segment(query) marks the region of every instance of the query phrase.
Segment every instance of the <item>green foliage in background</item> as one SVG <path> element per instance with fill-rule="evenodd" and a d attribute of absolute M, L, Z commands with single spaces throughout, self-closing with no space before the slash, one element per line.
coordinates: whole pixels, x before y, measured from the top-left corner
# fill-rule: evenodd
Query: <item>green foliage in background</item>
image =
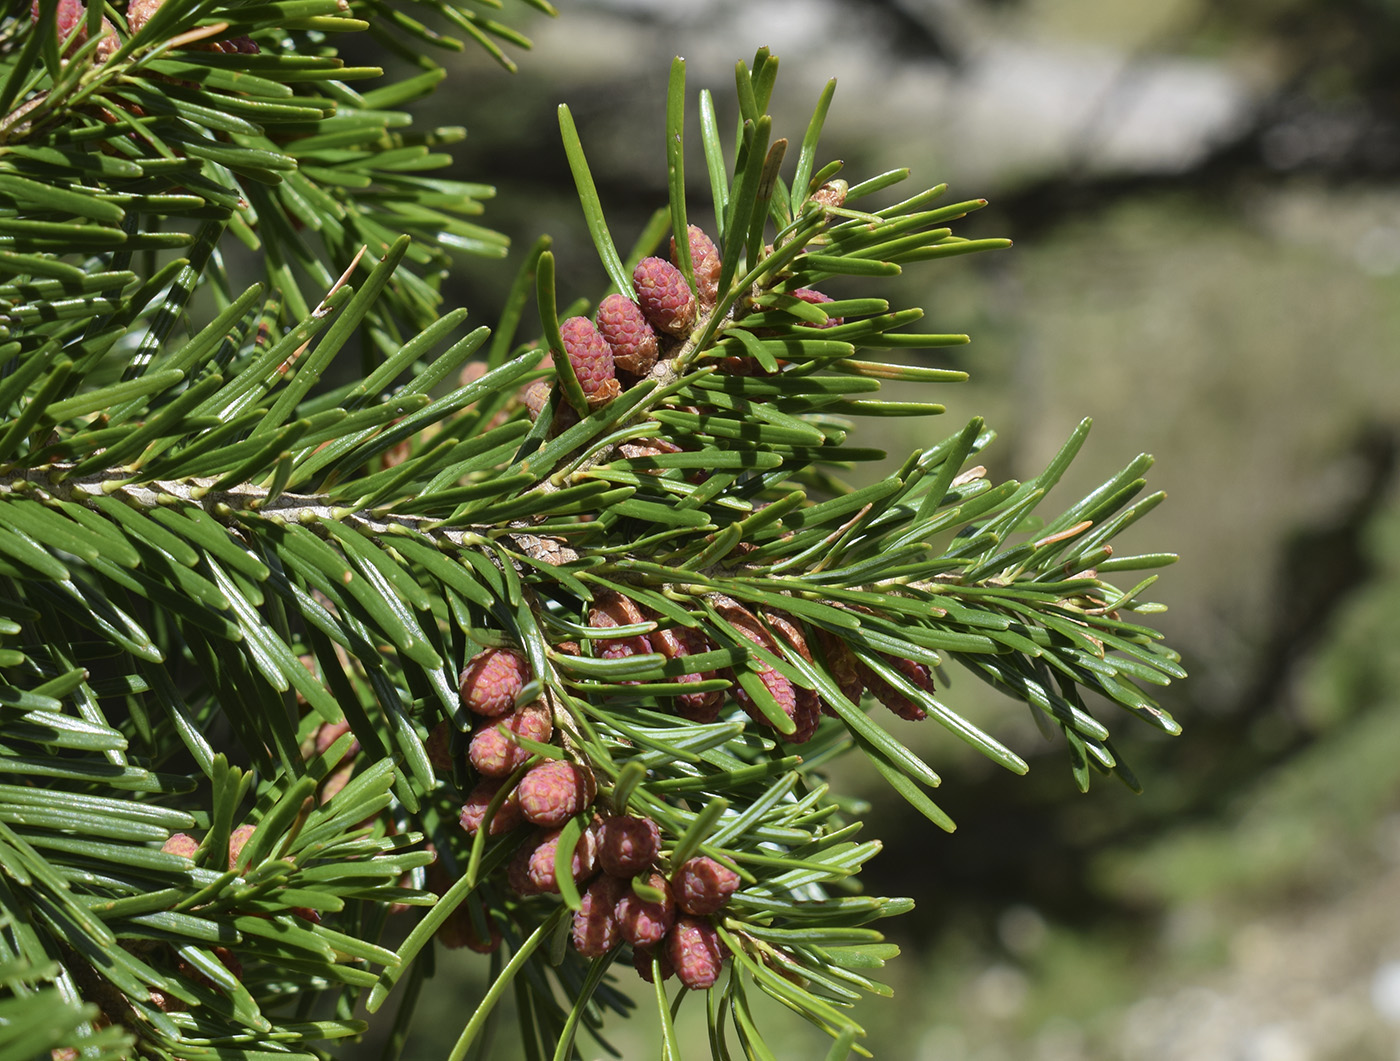
<path fill-rule="evenodd" d="M 590 412 L 564 357 L 547 239 L 526 254 L 501 321 L 473 329 L 438 294 L 453 251 L 504 256 L 506 240 L 470 220 L 491 189 L 433 176 L 461 129 L 418 129 L 402 109 L 443 80 L 426 49 L 527 43 L 468 2 L 166 0 L 135 15 L 127 9 L 52 2 L 10 12 L 0 47 L 0 969 L 0 1061 L 80 1049 L 84 1058 L 322 1058 L 397 994 L 387 1052 L 402 1051 L 439 928 L 459 912 L 500 931 L 488 995 L 471 1006 L 452 1057 L 480 1056 L 500 997 L 515 996 L 527 1057 L 573 1058 L 582 1030 L 606 1044 L 605 1012 L 629 1008 L 609 966 L 626 948 L 589 961 L 565 945 L 578 889 L 564 881 L 560 898 L 515 895 L 503 879 L 519 835 L 464 834 L 456 816 L 473 779 L 460 754 L 473 721 L 458 697 L 458 670 L 482 646 L 518 647 L 563 740 L 529 750 L 587 766 L 603 807 L 658 822 L 664 867 L 701 852 L 738 870 L 742 886 L 717 922 L 730 967 L 705 997 L 713 1056 L 770 1057 L 749 999 L 767 993 L 831 1034 L 834 1059 L 861 1048 L 851 1006 L 894 950 L 871 925 L 912 902 L 861 895 L 857 876 L 880 842 L 858 838 L 860 806 L 823 783 L 823 765 L 852 747 L 930 822 L 953 827 L 928 794 L 940 780 L 874 700 L 848 700 L 816 635 L 842 646 L 954 736 L 1018 774 L 1026 763 L 898 666 L 903 661 L 974 676 L 1023 701 L 1047 732 L 1063 736 L 1081 789 L 1095 770 L 1134 782 L 1091 703 L 1106 700 L 1172 733 L 1176 726 L 1143 689 L 1182 675 L 1176 656 L 1133 616 L 1165 555 L 1114 556 L 1109 541 L 1162 499 L 1143 495 L 1146 456 L 1054 516 L 1037 510 L 1085 440 L 1085 423 L 1036 479 L 993 485 L 973 460 L 993 435 L 975 420 L 857 491 L 840 472 L 886 454 L 847 441 L 862 417 L 930 417 L 938 405 L 878 399 L 882 380 L 954 383 L 962 373 L 880 358 L 967 339 L 910 330 L 922 314 L 869 296 L 812 305 L 791 292 L 1005 245 L 957 238 L 947 227 L 982 202 L 936 205 L 942 186 L 877 205 L 905 170 L 853 181 L 838 201 L 816 194 L 840 172 L 817 151 L 831 89 L 790 151 L 766 113 L 778 62 L 765 52 L 735 70 L 739 122 L 727 138 L 706 92 L 695 110 L 722 260 L 717 304 L 647 377 Z M 611 282 L 631 294 L 631 264 L 687 228 L 685 64 L 674 65 L 666 107 L 670 200 L 625 258 L 615 247 L 567 108 L 559 121 L 585 215 Z M 698 631 L 712 648 L 689 658 L 607 655 L 600 642 L 661 627 Z M 734 628 L 735 609 L 794 617 L 817 652 L 775 651 Z M 804 745 L 761 676 L 773 671 L 832 712 Z M 335 43 L 354 30 L 421 72 L 383 87 L 379 68 L 344 66 Z M 703 688 L 744 688 L 753 711 L 729 701 L 716 722 L 687 721 L 671 705 L 713 671 Z M 626 595 L 651 616 L 633 629 L 594 630 L 588 604 L 609 592 Z M 681 1057 L 670 1017 L 692 992 L 656 984 L 664 1057 Z M 443 721 L 453 729 L 451 766 L 434 765 L 424 742 Z M 552 403 L 532 422 L 521 387 L 558 378 Z M 566 866 L 590 813 L 566 826 L 557 865 Z M 331 797 L 329 783 L 355 742 L 354 777 Z M 626 445 L 655 439 L 677 450 L 630 457 Z M 351 732 L 317 748 L 320 727 L 345 721 Z M 427 888 L 430 863 L 453 882 L 440 897 Z M 543 336 L 518 335 L 534 300 Z M 192 852 L 162 849 L 177 832 L 196 837 Z"/>

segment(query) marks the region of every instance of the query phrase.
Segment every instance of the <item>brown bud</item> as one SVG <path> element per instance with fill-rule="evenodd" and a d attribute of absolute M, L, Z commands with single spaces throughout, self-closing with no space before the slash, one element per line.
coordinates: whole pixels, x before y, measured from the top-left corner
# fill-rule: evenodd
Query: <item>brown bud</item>
<path fill-rule="evenodd" d="M 826 206 L 837 208 L 843 206 L 849 189 L 848 182 L 838 178 L 825 183 L 811 195 L 811 199 Z"/>
<path fill-rule="evenodd" d="M 617 449 L 625 459 L 635 460 L 667 454 L 683 452 L 682 447 L 668 440 L 660 439 L 640 439 L 634 441 L 621 443 Z M 649 469 L 648 474 L 661 474 L 661 469 Z"/>
<path fill-rule="evenodd" d="M 553 387 L 544 380 L 536 380 L 526 387 L 521 398 L 525 405 L 531 421 L 538 421 L 553 396 Z M 569 402 L 561 402 L 555 407 L 549 430 L 550 437 L 554 437 L 578 423 L 580 419 L 579 413 Z"/>
<path fill-rule="evenodd" d="M 525 388 L 523 399 L 532 422 L 538 420 L 551 395 L 551 386 L 546 380 L 540 379 L 534 381 Z"/>

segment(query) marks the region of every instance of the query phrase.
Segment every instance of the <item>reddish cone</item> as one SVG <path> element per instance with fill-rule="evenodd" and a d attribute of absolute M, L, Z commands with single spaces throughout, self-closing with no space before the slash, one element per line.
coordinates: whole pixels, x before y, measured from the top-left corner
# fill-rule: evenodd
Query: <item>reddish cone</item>
<path fill-rule="evenodd" d="M 529 677 L 528 667 L 523 656 L 513 650 L 489 647 L 472 658 L 462 672 L 460 678 L 460 693 L 463 706 L 472 712 L 490 717 L 500 717 L 513 711 L 516 699 Z"/>
<path fill-rule="evenodd" d="M 161 849 L 164 853 L 174 854 L 186 859 L 193 859 L 199 847 L 198 841 L 190 835 L 182 833 L 175 833 L 166 840 Z"/>
<path fill-rule="evenodd" d="M 590 409 L 596 408 L 616 398 L 621 390 L 615 376 L 612 350 L 590 321 L 583 317 L 571 317 L 560 324 L 560 331 L 565 353 L 581 386 Z"/>
<path fill-rule="evenodd" d="M 826 659 L 829 674 L 840 689 L 842 695 L 854 705 L 859 705 L 864 691 L 864 683 L 858 661 L 848 645 L 836 635 L 817 626 L 815 633 Z M 836 712 L 823 702 L 822 712 L 835 717 Z"/>
<path fill-rule="evenodd" d="M 604 875 L 595 880 L 581 897 L 581 904 L 573 919 L 572 938 L 574 946 L 583 956 L 592 958 L 601 956 L 617 945 L 620 939 L 615 912 L 618 901 L 627 889 L 626 881 Z"/>
<path fill-rule="evenodd" d="M 718 282 L 721 270 L 721 260 L 715 244 L 705 232 L 696 225 L 688 225 L 688 238 L 696 293 L 703 313 L 714 307 L 718 300 Z M 676 240 L 673 235 L 671 242 L 671 255 L 673 263 L 677 261 Z"/>
<path fill-rule="evenodd" d="M 658 257 L 649 257 L 641 260 L 634 269 L 633 278 L 637 293 L 637 300 L 645 317 L 656 329 L 675 336 L 684 336 L 695 325 L 697 308 L 695 299 L 682 274 L 670 263 Z"/>
<path fill-rule="evenodd" d="M 504 778 L 528 761 L 532 754 L 511 737 L 502 732 L 502 727 L 511 734 L 541 743 L 547 743 L 552 735 L 552 722 L 548 707 L 541 701 L 536 701 L 501 719 L 488 721 L 474 734 L 469 747 L 468 756 L 475 769 L 485 777 Z"/>
<path fill-rule="evenodd" d="M 633 963 L 638 975 L 648 983 L 653 983 L 653 975 L 652 960 L 655 956 L 659 961 L 660 970 L 663 981 L 671 978 L 674 974 L 675 970 L 665 946 L 653 948 L 635 948 Z"/>
<path fill-rule="evenodd" d="M 555 861 L 561 830 L 539 831 L 518 849 L 508 868 L 507 881 L 517 893 L 523 895 L 560 892 L 555 873 Z M 584 830 L 577 844 L 571 862 L 571 873 L 577 883 L 591 876 L 595 870 L 596 848 L 592 830 Z"/>
<path fill-rule="evenodd" d="M 666 938 L 667 952 L 679 978 L 686 987 L 693 990 L 705 989 L 713 985 L 718 978 L 727 953 L 715 927 L 706 920 L 683 915 L 677 921 Z"/>
<path fill-rule="evenodd" d="M 596 791 L 591 771 L 565 760 L 547 760 L 530 769 L 516 788 L 521 809 L 527 819 L 541 826 L 558 826 L 591 804 Z"/>
<path fill-rule="evenodd" d="M 739 886 L 740 878 L 737 873 L 708 856 L 697 856 L 686 861 L 672 874 L 671 881 L 673 895 L 679 908 L 687 914 L 706 915 L 714 913 L 726 905 Z"/>
<path fill-rule="evenodd" d="M 612 591 L 599 591 L 589 611 L 589 626 L 596 629 L 635 624 L 648 621 L 646 617 L 631 599 Z M 653 649 L 647 635 L 636 635 L 627 638 L 600 639 L 595 642 L 595 651 L 600 658 L 611 659 L 650 653 Z"/>
<path fill-rule="evenodd" d="M 659 874 L 653 873 L 648 876 L 647 884 L 661 892 L 664 898 L 660 903 L 646 902 L 628 886 L 615 905 L 615 918 L 618 929 L 623 938 L 635 946 L 650 947 L 660 943 L 674 923 L 676 916 L 675 905 L 668 882 Z"/>
<path fill-rule="evenodd" d="M 829 303 L 834 301 L 831 297 L 817 290 L 806 288 L 801 288 L 789 292 L 792 296 L 810 304 L 819 306 L 824 303 Z M 837 326 L 844 323 L 844 318 L 837 316 L 830 316 L 824 324 L 816 325 L 807 325 L 813 327 L 828 328 Z"/>
<path fill-rule="evenodd" d="M 655 650 L 669 659 L 675 659 L 708 651 L 714 648 L 700 631 L 687 628 L 658 630 L 649 636 Z M 692 721 L 707 723 L 715 721 L 723 701 L 723 691 L 716 690 L 708 692 L 685 693 L 671 699 L 677 714 Z M 715 678 L 714 670 L 676 675 L 672 680 L 677 683 L 690 683 Z"/>
<path fill-rule="evenodd" d="M 636 376 L 646 375 L 654 365 L 659 353 L 658 338 L 637 303 L 623 295 L 615 293 L 603 298 L 596 315 L 597 330 L 612 350 L 614 365 Z"/>
<path fill-rule="evenodd" d="M 892 712 L 909 721 L 920 721 L 928 717 L 925 709 L 901 692 L 861 661 L 857 661 L 857 671 L 871 693 Z M 932 677 L 927 667 L 920 663 L 882 654 L 883 658 L 914 686 L 932 693 Z"/>
<path fill-rule="evenodd" d="M 616 877 L 630 878 L 648 867 L 659 854 L 661 841 L 658 825 L 649 818 L 621 815 L 604 819 L 599 829 L 599 863 L 604 872 Z"/>
<path fill-rule="evenodd" d="M 474 835 L 480 828 L 488 806 L 504 782 L 498 779 L 487 779 L 476 785 L 467 796 L 459 816 L 459 825 L 469 834 Z M 498 808 L 491 821 L 488 835 L 496 836 L 515 828 L 525 822 L 519 806 L 517 793 L 512 791 Z"/>

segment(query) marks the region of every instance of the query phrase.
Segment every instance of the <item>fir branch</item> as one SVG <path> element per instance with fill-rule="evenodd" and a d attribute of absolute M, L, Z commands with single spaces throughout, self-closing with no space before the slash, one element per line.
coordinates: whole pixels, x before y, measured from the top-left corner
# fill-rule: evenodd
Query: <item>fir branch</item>
<path fill-rule="evenodd" d="M 953 383 L 962 373 L 857 359 L 861 349 L 943 348 L 966 336 L 908 331 L 922 311 L 815 290 L 842 275 L 893 276 L 906 264 L 1006 246 L 955 236 L 949 226 L 983 201 L 936 207 L 940 186 L 871 212 L 851 204 L 905 179 L 901 170 L 850 186 L 816 158 L 831 89 L 820 98 L 787 186 L 766 109 L 777 61 L 765 51 L 735 72 L 742 115 L 731 174 L 706 96 L 699 128 L 721 224 L 719 239 L 679 230 L 673 259 L 618 256 L 567 110 L 560 113 L 584 212 L 617 291 L 592 320 L 556 321 L 552 257 L 543 241 L 526 260 L 495 341 L 438 305 L 447 247 L 497 254 L 505 244 L 467 220 L 488 189 L 426 176 L 455 131 L 414 132 L 401 108 L 442 80 L 420 49 L 464 44 L 418 18 L 425 13 L 491 49 L 519 35 L 448 0 L 403 11 L 381 0 L 244 6 L 170 0 L 112 33 L 60 56 L 51 4 L 4 55 L 5 141 L 0 147 L 0 416 L 0 909 L 0 955 L 16 998 L 54 989 L 95 1002 L 43 1041 L 179 1057 L 318 1056 L 316 1043 L 363 1032 L 349 1012 L 420 984 L 429 941 L 511 952 L 453 1052 L 464 1056 L 509 987 L 538 1047 L 577 1057 L 579 1031 L 601 1037 L 600 1010 L 627 1011 L 609 968 L 630 950 L 641 973 L 711 991 L 711 1037 L 764 1051 L 749 992 L 768 993 L 847 1047 L 865 1033 L 848 1008 L 885 986 L 863 975 L 894 954 L 870 922 L 907 911 L 911 901 L 847 894 L 878 847 L 822 778 L 826 763 L 851 747 L 935 825 L 953 827 L 928 794 L 941 778 L 899 738 L 900 726 L 928 718 L 1017 774 L 1027 763 L 959 714 L 933 682 L 954 664 L 1027 704 L 1040 725 L 1064 735 L 1079 786 L 1097 769 L 1136 784 L 1083 693 L 1092 692 L 1170 733 L 1177 728 L 1143 689 L 1183 676 L 1176 655 L 1124 614 L 1156 608 L 1105 576 L 1160 566 L 1171 556 L 1112 557 L 1111 538 L 1153 508 L 1143 456 L 1047 523 L 1034 515 L 1085 439 L 1085 423 L 1036 479 L 994 485 L 973 461 L 992 437 L 977 420 L 863 488 L 845 486 L 831 469 L 885 455 L 847 444 L 855 418 L 933 415 L 939 405 L 877 398 L 883 379 Z M 420 72 L 361 95 L 323 35 L 363 28 Z M 684 64 L 675 64 L 668 93 L 669 218 L 683 228 Z M 219 249 L 228 234 L 262 253 L 268 282 L 236 293 Z M 441 897 L 396 953 L 379 944 L 390 904 L 426 905 Z M 365 371 L 338 388 L 321 377 L 359 335 Z M 529 286 L 537 289 L 545 337 L 512 347 Z M 656 984 L 666 1050 L 677 1050 L 665 984 Z M 131 252 L 186 247 L 188 258 L 141 263 Z M 199 287 L 218 293 L 213 320 L 195 319 Z M 309 1019 L 319 994 L 336 997 L 337 1019 Z"/>

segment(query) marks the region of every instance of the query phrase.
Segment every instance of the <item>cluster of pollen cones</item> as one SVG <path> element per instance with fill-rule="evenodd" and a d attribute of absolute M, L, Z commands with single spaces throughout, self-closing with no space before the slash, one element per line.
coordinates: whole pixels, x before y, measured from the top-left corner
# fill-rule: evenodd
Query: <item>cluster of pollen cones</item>
<path fill-rule="evenodd" d="M 575 948 L 589 958 L 603 954 L 624 942 L 632 947 L 638 971 L 650 978 L 655 965 L 690 988 L 706 988 L 717 978 L 726 953 L 712 919 L 739 886 L 739 873 L 711 858 L 701 855 L 672 866 L 664 856 L 661 829 L 651 818 L 607 813 L 596 804 L 597 788 L 591 769 L 566 757 L 565 748 L 548 743 L 555 734 L 549 709 L 542 700 L 515 706 L 531 677 L 525 656 L 508 648 L 487 648 L 469 660 L 460 677 L 462 704 L 481 720 L 469 741 L 467 756 L 479 779 L 467 795 L 459 816 L 460 827 L 473 836 L 484 827 L 493 837 L 529 827 L 503 872 L 506 885 L 520 897 L 559 893 L 560 848 L 574 819 L 588 822 L 572 834 L 568 871 L 583 900 L 574 917 L 571 939 Z M 477 925 L 485 914 L 463 905 L 444 923 L 438 937 L 449 945 L 491 950 L 500 943 L 499 930 L 486 919 L 486 934 Z M 445 722 L 428 742 L 437 769 L 452 769 Z M 556 755 L 537 755 L 519 740 L 550 748 Z M 437 875 L 442 891 L 451 883 Z"/>
<path fill-rule="evenodd" d="M 637 263 L 631 276 L 636 299 L 615 292 L 602 300 L 592 321 L 582 316 L 569 317 L 559 325 L 563 349 L 589 408 L 570 411 L 575 415 L 598 408 L 619 396 L 624 386 L 646 377 L 657 363 L 682 344 L 699 321 L 717 306 L 721 261 L 715 244 L 699 226 L 688 226 L 688 240 L 694 283 L 693 289 L 677 265 L 676 240 L 671 241 L 672 261 L 648 256 Z M 552 387 L 541 379 L 527 387 L 523 398 L 532 418 L 538 418 L 549 399 Z M 722 370 L 746 375 L 759 369 L 751 357 L 725 357 L 719 363 Z M 804 288 L 791 292 L 791 296 L 814 305 L 831 301 L 830 297 L 816 290 Z M 841 324 L 841 317 L 830 318 L 825 326 Z"/>
<path fill-rule="evenodd" d="M 712 985 L 727 954 L 714 920 L 741 884 L 736 869 L 704 854 L 676 862 L 661 828 L 654 819 L 611 810 L 599 798 L 593 771 L 560 736 L 547 701 L 526 696 L 533 677 L 526 655 L 510 647 L 487 647 L 468 660 L 460 675 L 460 702 L 477 722 L 470 736 L 462 735 L 474 783 L 460 808 L 459 824 L 469 835 L 520 836 L 501 874 L 503 884 L 520 898 L 561 893 L 560 872 L 566 872 L 581 898 L 570 935 L 575 949 L 591 958 L 629 944 L 640 975 L 674 974 L 689 988 Z M 757 724 L 773 729 L 782 740 L 797 745 L 810 739 L 824 714 L 836 713 L 818 691 L 794 680 L 763 657 L 824 668 L 845 698 L 856 704 L 866 689 L 904 719 L 924 718 L 925 710 L 879 674 L 836 635 L 773 609 L 751 609 L 729 597 L 714 595 L 709 602 L 735 635 L 757 647 L 746 689 L 733 670 L 688 672 L 670 679 L 678 687 L 727 677 L 729 692 L 703 689 L 658 699 L 683 719 L 704 723 L 719 720 L 728 695 Z M 596 659 L 612 659 L 654 653 L 674 661 L 715 649 L 710 637 L 697 627 L 669 626 L 622 592 L 599 590 L 588 609 L 589 650 Z M 491 950 L 500 943 L 500 932 L 482 906 L 463 904 L 443 925 L 438 938 L 449 945 Z M 435 768 L 449 776 L 454 770 L 452 728 L 444 721 L 431 735 L 427 747 Z M 931 691 L 933 678 L 924 663 L 885 656 L 886 664 L 919 690 Z M 576 642 L 561 642 L 556 649 L 569 655 L 583 652 Z M 444 892 L 451 882 L 436 865 L 435 887 Z"/>

